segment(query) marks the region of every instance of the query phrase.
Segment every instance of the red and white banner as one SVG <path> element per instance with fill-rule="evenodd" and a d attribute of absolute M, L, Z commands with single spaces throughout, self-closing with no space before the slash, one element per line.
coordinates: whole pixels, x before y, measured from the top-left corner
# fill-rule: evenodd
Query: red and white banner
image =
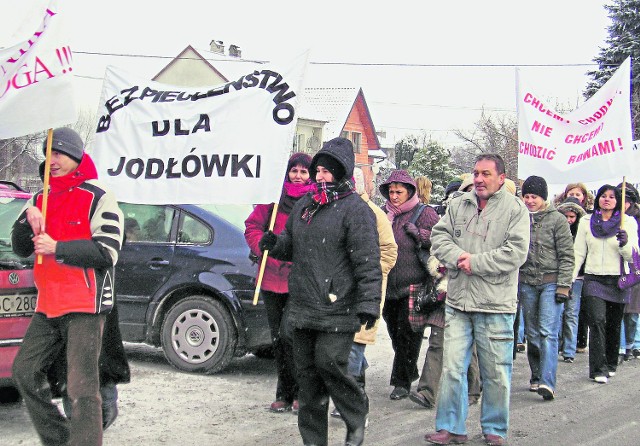
<path fill-rule="evenodd" d="M 21 136 L 68 124 L 77 121 L 77 110 L 73 85 L 73 58 L 70 46 L 64 34 L 63 19 L 57 5 L 57 0 L 52 0 L 42 13 L 42 18 L 38 27 L 27 40 L 22 41 L 0 51 L 0 139 L 4 139 Z"/>
<path fill-rule="evenodd" d="M 630 110 L 630 84 L 631 62 L 628 57 L 604 86 L 580 107 L 566 115 L 558 113 L 542 100 L 524 79 L 519 70 L 516 70 L 518 123 L 518 177 L 523 180 L 532 175 L 538 175 L 546 179 L 550 190 L 562 188 L 568 184 L 578 182 L 603 184 L 613 179 L 620 183 L 623 176 L 633 174 L 638 168 L 640 156 L 633 146 Z"/>
<path fill-rule="evenodd" d="M 107 67 L 98 115 L 95 143 L 91 153 L 99 172 L 99 178 L 115 192 L 119 200 L 134 203 L 246 204 L 278 202 L 295 131 L 298 112 L 297 106 L 307 57 L 305 53 L 286 65 L 257 65 L 236 80 L 217 86 L 194 88 L 168 85 L 136 77 L 113 67 Z"/>

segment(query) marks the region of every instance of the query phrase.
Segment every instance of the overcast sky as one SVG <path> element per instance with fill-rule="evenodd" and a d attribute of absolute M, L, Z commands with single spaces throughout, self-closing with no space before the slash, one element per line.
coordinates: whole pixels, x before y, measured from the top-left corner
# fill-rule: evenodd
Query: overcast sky
<path fill-rule="evenodd" d="M 592 63 L 607 35 L 606 28 L 610 23 L 601 0 L 540 0 L 533 2 L 498 0 L 439 2 L 396 0 L 392 2 L 350 0 L 311 2 L 287 0 L 269 2 L 252 0 L 219 2 L 207 0 L 112 0 L 105 2 L 61 0 L 61 12 L 68 16 L 71 47 L 74 52 L 74 70 L 80 77 L 81 102 L 96 111 L 105 64 L 126 65 L 132 58 L 91 55 L 84 53 L 121 54 L 174 57 L 189 44 L 198 49 L 208 49 L 211 40 L 222 40 L 227 48 L 232 43 L 241 47 L 243 59 L 273 60 L 311 48 L 307 85 L 337 85 L 362 87 L 377 130 L 386 130 L 392 139 L 423 130 L 446 145 L 455 141 L 451 129 L 472 129 L 483 107 L 490 113 L 515 110 L 515 64 L 519 66 L 538 96 L 573 108 L 582 101 L 581 93 L 588 80 L 584 73 L 595 66 L 568 66 Z M 13 44 L 10 38 L 31 4 L 46 5 L 46 0 L 12 2 L 11 13 L 0 16 L 0 47 Z M 171 59 L 138 58 L 151 67 L 163 66 Z M 139 75 L 153 76 L 157 68 L 140 68 Z"/>

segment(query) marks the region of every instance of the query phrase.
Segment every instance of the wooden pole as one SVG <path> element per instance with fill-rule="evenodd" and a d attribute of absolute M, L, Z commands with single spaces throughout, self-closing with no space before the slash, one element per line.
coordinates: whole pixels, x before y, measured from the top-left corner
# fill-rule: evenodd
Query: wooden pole
<path fill-rule="evenodd" d="M 621 212 L 620 229 L 624 229 L 625 206 L 626 185 L 626 176 L 623 176 L 621 195 L 621 199 L 622 203 L 621 208 Z"/>
<path fill-rule="evenodd" d="M 46 228 L 46 220 L 48 200 L 49 185 L 50 173 L 51 151 L 53 133 L 53 129 L 49 128 L 47 135 L 45 157 L 44 184 L 42 202 L 42 208 L 41 212 L 43 216 L 44 222 L 44 227 L 42 228 L 42 232 L 45 232 Z M 37 263 L 42 265 L 42 255 L 37 255 Z"/>
<path fill-rule="evenodd" d="M 258 276 L 257 278 L 255 291 L 254 293 L 253 306 L 257 305 L 259 297 L 261 284 L 263 277 L 266 264 L 268 256 L 268 250 L 264 250 L 263 253 Z M 270 231 L 272 231 L 274 227 L 277 214 L 278 204 L 279 203 L 275 203 L 272 212 L 268 229 Z"/>

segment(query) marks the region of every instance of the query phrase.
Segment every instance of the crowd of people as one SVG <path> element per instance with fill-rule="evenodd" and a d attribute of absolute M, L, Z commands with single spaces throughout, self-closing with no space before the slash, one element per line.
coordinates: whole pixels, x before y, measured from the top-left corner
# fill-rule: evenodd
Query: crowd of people
<path fill-rule="evenodd" d="M 427 177 L 414 178 L 405 170 L 394 170 L 378 187 L 385 202 L 380 208 L 370 199 L 373 183 L 357 165 L 351 141 L 334 137 L 314 157 L 298 152 L 289 158 L 279 203 L 256 205 L 245 223 L 245 237 L 253 255 L 267 259 L 260 291 L 267 312 L 275 356 L 277 379 L 274 399 L 268 407 L 273 413 L 297 412 L 299 432 L 305 445 L 327 445 L 329 415 L 341 418 L 346 426 L 345 446 L 363 445 L 370 410 L 364 374 L 369 366 L 364 349 L 375 342 L 380 316 L 385 322 L 393 349 L 389 399 L 396 401 L 408 398 L 422 408 L 436 409 L 435 431 L 424 436 L 432 444 L 461 444 L 468 441 L 466 423 L 469 405 L 480 404 L 480 423 L 486 445 L 506 445 L 513 361 L 517 352 L 525 350 L 530 370 L 529 389 L 549 401 L 558 393 L 556 375 L 559 358 L 568 363 L 588 348 L 590 379 L 603 385 L 616 374 L 619 361 L 640 356 L 639 329 L 640 287 L 621 290 L 617 278 L 638 249 L 640 196 L 632 185 L 602 185 L 594 197 L 581 182 L 572 184 L 551 201 L 545 178 L 530 175 L 521 185 L 506 178 L 504 160 L 497 154 L 478 155 L 472 172 L 449 184 L 439 206 L 429 206 L 432 184 Z M 41 440 L 46 444 L 102 444 L 102 433 L 117 416 L 117 384 L 129 381 L 129 370 L 117 325 L 117 310 L 109 281 L 124 239 L 133 235 L 112 194 L 96 180 L 95 168 L 76 132 L 58 128 L 53 134 L 50 204 L 57 212 L 44 233 L 41 193 L 36 194 L 14 225 L 12 243 L 17 254 L 43 256 L 34 273 L 39 292 L 37 310 L 14 364 L 14 375 Z M 414 312 L 419 293 L 435 292 L 438 298 L 419 319 Z M 51 402 L 53 389 L 60 390 L 67 418 Z M 79 294 L 76 307 L 64 306 L 61 293 Z M 429 345 L 419 374 L 418 355 L 427 333 Z M 63 221 L 75 217 L 81 224 L 71 232 Z M 89 287 L 76 285 L 88 279 L 77 271 L 89 273 Z"/>

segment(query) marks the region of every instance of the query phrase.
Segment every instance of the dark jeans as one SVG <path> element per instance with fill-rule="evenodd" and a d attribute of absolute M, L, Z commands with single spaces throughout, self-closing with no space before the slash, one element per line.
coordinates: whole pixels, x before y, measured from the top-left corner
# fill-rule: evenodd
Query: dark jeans
<path fill-rule="evenodd" d="M 13 365 L 13 376 L 24 400 L 35 428 L 43 444 L 81 446 L 102 444 L 102 418 L 98 360 L 100 353 L 105 315 L 74 313 L 51 319 L 37 312 L 33 317 Z M 67 392 L 71 402 L 72 415 L 69 420 L 62 416 L 57 407 L 51 402 L 52 397 L 47 378 L 47 372 L 65 344 L 67 355 Z"/>
<path fill-rule="evenodd" d="M 582 304 L 585 308 L 586 312 L 589 330 L 589 374 L 590 378 L 594 378 L 598 376 L 608 376 L 608 372 L 615 372 L 617 367 L 620 343 L 621 322 L 624 314 L 624 304 L 606 301 L 600 298 L 583 294 L 582 299 Z"/>
<path fill-rule="evenodd" d="M 417 391 L 423 394 L 427 400 L 435 407 L 438 393 L 443 364 L 444 340 L 444 328 L 431 326 L 428 349 L 425 358 L 424 364 L 417 387 Z M 468 394 L 470 399 L 475 397 L 476 401 L 480 397 L 482 388 L 481 384 L 477 353 L 474 345 L 472 356 L 467 374 L 468 388 Z"/>
<path fill-rule="evenodd" d="M 382 314 L 387 326 L 393 349 L 395 353 L 390 381 L 391 386 L 403 387 L 409 390 L 413 381 L 419 378 L 417 367 L 417 362 L 423 337 L 423 332 L 414 332 L 410 326 L 409 319 L 408 296 L 407 298 L 390 300 L 386 299 L 384 305 Z"/>
<path fill-rule="evenodd" d="M 328 405 L 330 396 L 346 425 L 348 433 L 364 428 L 367 411 L 365 394 L 354 378 L 347 371 L 348 357 L 353 341 L 354 333 L 324 332 L 313 330 L 296 328 L 293 332 L 293 349 L 299 387 L 299 400 L 298 427 L 304 443 L 323 446 L 328 444 Z"/>
<path fill-rule="evenodd" d="M 584 304 L 581 305 L 578 317 L 578 322 L 577 337 L 576 348 L 580 348 L 583 349 L 587 347 L 588 341 L 589 329 L 587 321 L 587 313 Z"/>
<path fill-rule="evenodd" d="M 266 309 L 272 339 L 278 378 L 276 390 L 276 400 L 280 400 L 291 403 L 298 398 L 298 388 L 295 377 L 295 365 L 293 359 L 293 352 L 290 338 L 285 327 L 286 306 L 290 295 L 271 292 L 265 290 L 261 290 Z"/>

